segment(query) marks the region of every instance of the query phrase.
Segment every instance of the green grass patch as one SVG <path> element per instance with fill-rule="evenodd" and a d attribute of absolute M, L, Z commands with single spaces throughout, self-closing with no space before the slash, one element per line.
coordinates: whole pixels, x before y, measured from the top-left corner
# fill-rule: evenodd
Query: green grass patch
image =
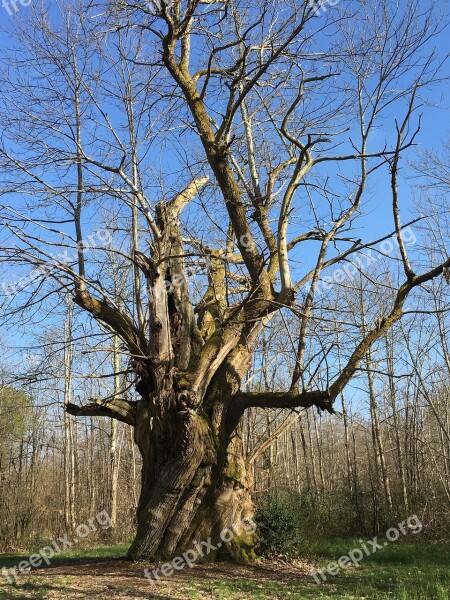
<path fill-rule="evenodd" d="M 129 547 L 128 543 L 118 545 L 104 545 L 92 548 L 82 548 L 63 552 L 54 555 L 51 559 L 52 566 L 63 565 L 69 562 L 74 563 L 78 562 L 93 561 L 101 559 L 118 559 L 124 557 Z M 3 567 L 11 568 L 15 566 L 20 562 L 24 560 L 28 560 L 29 556 L 35 552 L 30 552 L 30 554 L 16 553 L 11 553 L 0 555 L 0 569 Z"/>
<path fill-rule="evenodd" d="M 206 583 L 194 578 L 188 588 L 183 590 L 188 597 L 196 599 L 204 598 L 207 594 L 216 600 L 226 600 L 251 599 L 268 600 L 273 598 L 282 600 L 313 599 L 354 600 L 358 599 L 379 600 L 450 600 L 450 546 L 425 543 L 396 542 L 391 544 L 362 560 L 360 567 L 351 567 L 334 576 L 329 575 L 326 581 L 319 585 L 309 576 L 284 582 L 271 582 L 248 579 L 224 580 L 214 580 Z M 331 561 L 336 561 L 351 550 L 360 546 L 359 539 L 341 539 L 337 540 L 315 540 L 305 544 L 304 555 L 323 567 Z"/>
<path fill-rule="evenodd" d="M 450 600 L 450 546 L 404 540 L 393 543 L 364 558 L 358 568 L 353 567 L 343 570 L 336 576 L 329 575 L 326 581 L 318 586 L 310 575 L 286 580 L 278 576 L 275 564 L 273 581 L 267 579 L 267 562 L 262 566 L 261 573 L 265 578 L 251 577 L 235 579 L 229 578 L 203 579 L 200 571 L 197 577 L 194 569 L 190 580 L 173 578 L 167 581 L 174 598 L 189 598 L 196 600 L 207 598 L 214 600 L 273 600 L 321 599 L 348 600 L 364 599 L 371 600 Z M 336 561 L 351 550 L 361 546 L 359 539 L 317 540 L 303 543 L 303 558 L 309 559 L 323 568 L 329 561 Z M 47 576 L 45 584 L 32 576 L 18 586 L 6 586 L 0 576 L 0 600 L 44 599 L 50 589 L 55 589 L 62 576 L 52 578 L 49 585 Z M 126 553 L 127 545 L 117 545 L 83 549 L 62 553 L 52 559 L 52 565 L 74 564 L 94 560 L 122 558 Z M 10 567 L 27 558 L 22 554 L 0 555 L 0 566 Z M 166 583 L 162 581 L 160 590 L 152 590 L 165 597 L 164 587 Z M 142 593 L 148 592 L 147 581 L 142 579 Z M 65 589 L 71 589 L 67 579 L 64 584 Z M 80 577 L 84 573 L 80 567 Z"/>

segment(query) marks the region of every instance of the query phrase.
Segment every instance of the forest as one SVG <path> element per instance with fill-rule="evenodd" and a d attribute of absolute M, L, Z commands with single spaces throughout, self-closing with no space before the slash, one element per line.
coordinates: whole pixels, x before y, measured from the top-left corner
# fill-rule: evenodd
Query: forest
<path fill-rule="evenodd" d="M 15 2 L 3 0 L 0 19 L 0 600 L 102 598 L 134 599 L 341 598 L 447 599 L 450 591 L 450 138 L 448 128 L 448 4 L 441 0 L 426 0 L 410 5 L 402 0 L 76 0 Z"/>

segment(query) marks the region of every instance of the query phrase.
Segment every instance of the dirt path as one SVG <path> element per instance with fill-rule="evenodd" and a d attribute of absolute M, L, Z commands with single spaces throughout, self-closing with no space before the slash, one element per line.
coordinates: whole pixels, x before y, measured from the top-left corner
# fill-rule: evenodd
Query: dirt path
<path fill-rule="evenodd" d="M 97 600 L 136 600 L 140 599 L 169 600 L 174 599 L 190 600 L 194 598 L 254 598 L 258 590 L 263 590 L 274 585 L 279 589 L 295 581 L 310 580 L 311 565 L 300 561 L 287 564 L 282 562 L 264 561 L 254 565 L 241 565 L 225 563 L 205 565 L 197 564 L 192 567 L 177 571 L 170 577 L 161 576 L 160 581 L 153 583 L 144 577 L 144 568 L 153 569 L 148 563 L 133 563 L 116 560 L 104 560 L 75 563 L 35 570 L 28 574 L 20 577 L 16 587 L 0 584 L 0 599 L 23 600 L 74 600 L 91 598 Z M 274 593 L 273 597 L 284 597 Z"/>

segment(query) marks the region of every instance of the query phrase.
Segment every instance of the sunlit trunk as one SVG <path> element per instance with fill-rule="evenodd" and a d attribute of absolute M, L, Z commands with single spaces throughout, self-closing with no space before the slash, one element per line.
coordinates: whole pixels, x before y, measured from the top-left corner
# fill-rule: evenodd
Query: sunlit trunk
<path fill-rule="evenodd" d="M 251 477 L 248 473 L 243 457 L 242 446 L 238 439 L 228 440 L 218 435 L 208 417 L 189 410 L 169 410 L 166 415 L 157 419 L 150 415 L 156 408 L 149 406 L 142 410 L 135 433 L 135 439 L 142 456 L 142 488 L 138 511 L 138 523 L 137 534 L 127 556 L 132 559 L 146 558 L 163 559 L 177 556 L 190 549 L 195 549 L 197 543 L 211 539 L 214 550 L 210 549 L 203 559 L 212 560 L 225 556 L 241 559 L 253 558 L 254 537 L 241 525 L 253 516 L 253 506 L 250 495 Z M 234 531 L 232 538 L 225 544 L 220 535 L 226 528 Z"/>

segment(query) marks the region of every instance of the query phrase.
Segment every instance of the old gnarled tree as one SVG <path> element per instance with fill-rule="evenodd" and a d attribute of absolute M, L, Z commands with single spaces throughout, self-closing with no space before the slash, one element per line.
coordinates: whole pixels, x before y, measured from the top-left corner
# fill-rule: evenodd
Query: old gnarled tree
<path fill-rule="evenodd" d="M 252 515 L 251 477 L 237 428 L 249 407 L 294 409 L 312 407 L 329 411 L 373 344 L 401 317 L 410 292 L 442 273 L 449 261 L 416 272 L 403 241 L 399 209 L 399 160 L 421 132 L 415 108 L 436 74 L 432 53 L 427 53 L 435 32 L 431 14 L 423 15 L 413 6 L 400 7 L 389 2 L 346 2 L 317 13 L 313 2 L 214 2 L 197 0 L 110 3 L 94 16 L 73 1 L 53 24 L 37 11 L 30 29 L 23 22 L 18 31 L 27 59 L 3 93 L 3 101 L 14 92 L 17 101 L 1 123 L 0 154 L 6 178 L 3 191 L 18 199 L 2 206 L 15 242 L 2 250 L 7 259 L 41 265 L 58 290 L 72 295 L 77 306 L 98 323 L 102 330 L 119 337 L 134 378 L 136 393 L 66 405 L 69 414 L 106 416 L 132 425 L 142 458 L 142 490 L 139 503 L 137 534 L 128 554 L 131 559 L 174 556 L 191 547 L 194 540 L 217 539 L 221 530 Z M 382 172 L 386 175 L 385 210 L 392 223 L 385 233 L 397 240 L 405 280 L 391 295 L 385 311 L 348 352 L 341 371 L 325 360 L 334 344 L 328 340 L 314 359 L 317 368 L 309 379 L 305 363 L 311 341 L 310 324 L 316 319 L 323 299 L 314 294 L 326 270 L 373 246 L 374 242 L 362 242 L 353 227 L 357 219 L 363 219 L 368 182 Z M 251 391 L 244 384 L 259 333 L 280 312 L 292 319 L 295 345 L 290 384 L 283 392 Z M 94 204 L 130 219 L 125 244 L 96 250 L 122 259 L 131 281 L 127 296 L 115 297 L 104 273 L 83 244 L 83 232 L 94 215 Z M 60 228 L 68 222 L 77 259 L 70 262 L 55 258 L 50 248 Z M 220 550 L 225 555 L 240 558 L 253 556 L 254 538 L 244 532 Z M 188 271 L 194 263 L 202 271 L 194 285 Z M 62 219 L 49 214 L 49 206 L 65 212 Z M 384 125 L 387 139 L 371 136 Z M 41 83 L 41 104 L 35 105 L 36 88 Z M 32 300 L 37 302 L 43 289 L 37 286 Z M 47 232 L 37 237 L 31 224 Z M 46 215 L 40 220 L 32 207 Z"/>

